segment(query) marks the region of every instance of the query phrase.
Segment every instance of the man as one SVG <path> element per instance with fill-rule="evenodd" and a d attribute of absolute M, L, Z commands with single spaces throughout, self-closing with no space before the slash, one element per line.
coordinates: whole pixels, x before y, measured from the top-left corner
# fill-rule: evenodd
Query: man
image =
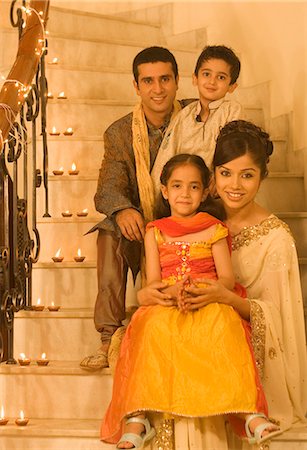
<path fill-rule="evenodd" d="M 134 280 L 140 268 L 141 247 L 144 236 L 146 222 L 153 218 L 154 193 L 150 173 L 164 135 L 172 117 L 181 109 L 181 103 L 174 101 L 178 87 L 178 68 L 175 58 L 169 50 L 161 47 L 149 47 L 140 52 L 133 61 L 134 87 L 141 101 L 132 112 L 113 123 L 106 131 L 104 135 L 105 154 L 100 171 L 97 190 L 94 198 L 96 209 L 107 217 L 94 228 L 99 230 L 97 241 L 97 261 L 98 293 L 95 307 L 94 320 L 97 331 L 101 333 L 102 347 L 94 354 L 83 359 L 80 364 L 82 368 L 100 369 L 108 366 L 108 353 L 112 336 L 125 318 L 125 299 L 128 267 L 131 268 Z M 188 102 L 181 102 L 183 106 Z"/>

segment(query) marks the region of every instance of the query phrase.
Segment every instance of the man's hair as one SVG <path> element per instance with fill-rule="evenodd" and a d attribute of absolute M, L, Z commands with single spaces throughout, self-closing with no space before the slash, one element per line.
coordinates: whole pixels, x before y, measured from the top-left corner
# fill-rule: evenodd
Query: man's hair
<path fill-rule="evenodd" d="M 229 48 L 223 45 L 216 45 L 214 46 L 207 46 L 204 48 L 197 61 L 194 72 L 194 73 L 197 78 L 202 63 L 211 59 L 220 59 L 225 61 L 230 67 L 231 84 L 233 84 L 237 81 L 240 71 L 241 64 L 239 59 L 231 48 Z"/>
<path fill-rule="evenodd" d="M 133 61 L 133 73 L 136 83 L 138 83 L 138 79 L 139 75 L 138 66 L 145 63 L 166 62 L 171 62 L 172 68 L 175 78 L 177 78 L 178 74 L 178 68 L 177 63 L 173 54 L 167 49 L 162 47 L 157 46 L 154 46 L 146 48 L 137 54 Z"/>

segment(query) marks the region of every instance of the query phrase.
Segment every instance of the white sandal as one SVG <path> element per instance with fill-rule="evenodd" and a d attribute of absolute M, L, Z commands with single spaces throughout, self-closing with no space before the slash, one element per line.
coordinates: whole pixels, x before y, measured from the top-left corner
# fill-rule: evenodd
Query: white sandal
<path fill-rule="evenodd" d="M 147 418 L 143 419 L 136 417 L 132 417 L 126 420 L 126 424 L 133 423 L 139 423 L 144 425 L 145 429 L 145 434 L 144 432 L 140 435 L 133 433 L 124 433 L 118 442 L 116 448 L 122 450 L 117 446 L 121 443 L 127 441 L 135 446 L 130 450 L 139 450 L 143 449 L 145 444 L 155 436 L 155 430 L 150 424 Z"/>
<path fill-rule="evenodd" d="M 262 413 L 252 414 L 247 416 L 245 423 L 245 428 L 247 439 L 250 444 L 259 444 L 265 441 L 270 439 L 275 436 L 279 435 L 283 432 L 278 426 L 269 421 L 269 419 Z M 251 421 L 256 418 L 262 418 L 266 419 L 266 422 L 261 424 L 256 427 L 253 433 L 250 430 L 249 425 Z M 270 433 L 262 437 L 262 433 L 266 430 Z M 267 430 L 270 428 L 272 430 Z"/>

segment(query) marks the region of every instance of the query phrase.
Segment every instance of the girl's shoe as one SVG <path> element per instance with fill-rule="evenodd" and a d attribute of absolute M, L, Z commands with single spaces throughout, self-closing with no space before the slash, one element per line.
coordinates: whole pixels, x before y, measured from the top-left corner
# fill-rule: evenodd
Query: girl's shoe
<path fill-rule="evenodd" d="M 245 429 L 247 437 L 249 444 L 259 444 L 276 436 L 281 434 L 282 430 L 276 425 L 269 421 L 269 419 L 262 413 L 252 414 L 247 416 L 245 423 Z M 266 419 L 266 422 L 261 424 L 256 427 L 252 434 L 249 427 L 250 422 L 257 418 L 262 418 Z M 262 437 L 262 433 L 266 430 L 270 432 Z"/>
<path fill-rule="evenodd" d="M 138 423 L 143 424 L 145 428 L 145 432 L 140 435 L 133 433 L 124 433 L 117 444 L 117 449 L 119 449 L 118 445 L 123 442 L 128 442 L 134 445 L 133 450 L 139 450 L 143 449 L 145 444 L 151 440 L 155 435 L 155 430 L 149 423 L 148 419 L 143 419 L 136 417 L 132 417 L 126 420 L 126 424 L 133 423 Z"/>

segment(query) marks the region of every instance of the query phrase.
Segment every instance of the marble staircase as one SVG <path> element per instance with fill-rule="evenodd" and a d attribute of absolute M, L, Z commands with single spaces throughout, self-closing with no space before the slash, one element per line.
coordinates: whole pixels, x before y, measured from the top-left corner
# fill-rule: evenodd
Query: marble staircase
<path fill-rule="evenodd" d="M 29 367 L 0 364 L 0 399 L 11 422 L 0 429 L 0 450 L 105 450 L 115 448 L 99 442 L 99 426 L 111 394 L 112 379 L 109 368 L 94 373 L 79 368 L 79 361 L 99 346 L 99 336 L 93 326 L 93 309 L 97 291 L 95 234 L 84 234 L 103 217 L 95 211 L 93 200 L 103 152 L 103 132 L 110 123 L 130 111 L 137 98 L 132 85 L 131 62 L 138 51 L 148 45 L 165 45 L 169 42 L 178 62 L 180 73 L 180 87 L 177 98 L 196 97 L 196 92 L 191 82 L 191 75 L 198 53 L 205 42 L 190 46 L 191 32 L 186 40 L 181 36 L 176 43 L 176 35 L 166 38 L 161 25 L 153 14 L 154 20 L 140 18 L 112 17 L 76 12 L 51 6 L 49 26 L 49 63 L 55 57 L 59 58 L 58 65 L 46 64 L 49 89 L 55 97 L 48 102 L 48 130 L 54 126 L 61 132 L 61 136 L 49 136 L 49 207 L 52 218 L 44 218 L 44 194 L 41 188 L 38 193 L 38 224 L 42 245 L 40 258 L 33 271 L 33 304 L 39 298 L 46 307 L 53 302 L 62 308 L 56 312 L 20 311 L 15 317 L 14 351 L 16 360 L 22 351 L 33 360 Z M 307 296 L 307 261 L 306 206 L 304 198 L 304 179 L 301 164 L 294 163 L 289 151 L 287 116 L 271 122 L 268 116 L 267 91 L 270 86 L 266 85 L 237 89 L 236 96 L 244 106 L 246 117 L 271 130 L 275 146 L 270 175 L 259 194 L 260 201 L 289 223 L 296 236 L 301 265 L 305 299 Z M 302 450 L 307 448 L 307 428 L 299 433 L 287 432 L 270 445 L 270 450 Z M 0 14 L 0 29 L 7 45 L 1 49 L 2 62 L 13 61 L 16 47 L 16 35 Z M 30 420 L 26 427 L 17 427 L 13 421 L 23 409 Z M 44 351 L 51 362 L 45 367 L 38 367 L 35 362 Z M 62 263 L 55 263 L 50 259 L 60 247 L 65 258 Z M 77 264 L 74 260 L 78 247 L 86 257 L 84 262 Z M 75 176 L 67 175 L 73 161 L 81 172 Z M 128 305 L 135 303 L 135 292 L 129 288 Z M 63 166 L 65 173 L 61 176 L 54 176 L 51 171 Z M 62 134 L 68 126 L 75 130 L 71 137 Z M 77 212 L 88 209 L 88 217 L 77 217 Z M 68 209 L 73 213 L 72 217 L 64 218 L 61 213 Z M 57 94 L 64 91 L 68 99 L 58 99 Z M 206 36 L 199 29 L 198 36 Z"/>

